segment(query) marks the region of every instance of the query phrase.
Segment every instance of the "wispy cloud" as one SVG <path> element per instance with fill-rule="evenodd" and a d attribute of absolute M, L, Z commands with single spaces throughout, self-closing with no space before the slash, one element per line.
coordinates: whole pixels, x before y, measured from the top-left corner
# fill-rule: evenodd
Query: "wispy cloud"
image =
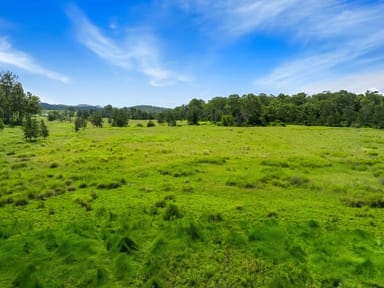
<path fill-rule="evenodd" d="M 309 82 L 316 82 L 328 77 L 334 77 L 341 73 L 346 76 L 349 72 L 345 72 L 345 67 L 353 68 L 362 71 L 372 68 L 382 70 L 384 66 L 378 57 L 373 55 L 370 56 L 370 52 L 376 48 L 384 42 L 384 31 L 381 33 L 373 34 L 364 39 L 357 41 L 344 42 L 343 46 L 336 49 L 324 52 L 312 53 L 308 56 L 304 56 L 292 59 L 278 66 L 267 76 L 260 78 L 256 81 L 256 85 L 269 86 L 275 85 L 284 88 L 295 86 L 299 86 Z"/>
<path fill-rule="evenodd" d="M 366 32 L 374 27 L 382 27 L 382 15 L 384 8 L 384 4 L 379 3 L 373 4 L 358 5 L 359 1 L 325 0 L 320 1 L 316 0 L 309 0 L 305 1 L 295 0 L 278 0 L 274 1 L 264 0 L 229 0 L 225 1 L 207 0 L 167 0 L 166 2 L 175 5 L 188 12 L 196 13 L 202 18 L 206 20 L 201 22 L 204 26 L 208 20 L 210 24 L 214 24 L 216 30 L 229 34 L 233 36 L 240 36 L 257 31 L 266 31 L 269 33 L 289 33 L 293 36 L 317 38 L 334 37 L 342 35 L 354 35 Z"/>
<path fill-rule="evenodd" d="M 0 63 L 3 63 L 14 66 L 21 69 L 25 70 L 31 73 L 36 74 L 42 75 L 51 79 L 57 80 L 66 83 L 70 80 L 68 77 L 46 68 L 42 66 L 38 63 L 30 56 L 27 53 L 14 49 L 9 41 L 3 36 L 0 40 Z"/>
<path fill-rule="evenodd" d="M 67 14 L 74 24 L 77 32 L 78 40 L 95 54 L 113 65 L 123 68 L 127 70 L 136 71 L 145 75 L 149 78 L 149 84 L 153 86 L 167 86 L 172 85 L 178 82 L 185 82 L 188 78 L 185 76 L 165 68 L 161 61 L 160 53 L 156 47 L 159 46 L 155 37 L 147 33 L 135 33 L 133 28 L 126 36 L 125 41 L 117 41 L 103 34 L 100 28 L 93 24 L 82 11 L 75 6 L 70 6 L 67 10 Z"/>
<path fill-rule="evenodd" d="M 358 75 L 373 75 L 375 70 L 379 73 L 384 70 L 384 61 L 377 62 L 377 52 L 384 50 L 384 3 L 380 2 L 331 0 L 309 0 L 305 1 L 295 0 L 230 0 L 224 1 L 204 0 L 174 0 L 173 5 L 177 5 L 186 11 L 197 13 L 203 20 L 202 25 L 209 23 L 220 37 L 228 37 L 235 40 L 249 34 L 261 34 L 278 36 L 283 41 L 296 45 L 296 54 L 287 58 L 277 66 L 271 67 L 269 73 L 255 81 L 256 86 L 266 89 L 274 89 L 279 88 L 283 91 L 291 91 L 300 87 L 310 87 L 310 83 L 329 83 L 333 88 L 336 84 L 335 79 L 340 79 L 340 87 L 345 86 L 347 79 L 363 79 L 367 81 L 367 77 L 358 77 Z M 380 81 L 381 77 L 374 77 L 375 81 Z M 361 83 L 361 88 L 366 84 Z"/>

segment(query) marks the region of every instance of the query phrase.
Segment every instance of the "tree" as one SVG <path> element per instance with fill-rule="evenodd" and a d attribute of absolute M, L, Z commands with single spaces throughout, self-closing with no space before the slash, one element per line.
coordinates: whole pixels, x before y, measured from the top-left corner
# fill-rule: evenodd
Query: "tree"
<path fill-rule="evenodd" d="M 169 127 L 170 126 L 176 126 L 176 117 L 174 112 L 170 110 L 167 110 L 165 113 L 165 119 Z"/>
<path fill-rule="evenodd" d="M 46 126 L 44 121 L 42 119 L 40 122 L 40 136 L 41 136 L 45 139 L 47 139 L 45 138 L 49 136 L 49 134 L 48 127 Z"/>
<path fill-rule="evenodd" d="M 222 121 L 221 121 L 223 126 L 233 126 L 234 124 L 234 117 L 231 115 L 223 115 L 222 117 Z"/>
<path fill-rule="evenodd" d="M 103 126 L 103 120 L 101 112 L 96 110 L 97 111 L 92 111 L 90 118 L 91 123 L 96 127 L 102 128 Z"/>
<path fill-rule="evenodd" d="M 75 123 L 75 131 L 78 132 L 81 128 L 85 128 L 87 124 L 87 122 L 84 118 L 80 117 L 76 117 L 75 121 L 74 125 Z"/>
<path fill-rule="evenodd" d="M 29 141 L 31 141 L 39 137 L 40 135 L 40 131 L 39 124 L 36 118 L 32 118 L 29 114 L 26 118 L 26 120 L 23 127 L 24 133 L 24 137 Z"/>
<path fill-rule="evenodd" d="M 204 100 L 200 100 L 195 98 L 189 102 L 187 110 L 188 111 L 187 116 L 187 118 L 189 125 L 198 125 L 203 115 L 203 111 L 205 104 Z"/>
<path fill-rule="evenodd" d="M 2 118 L 0 118 L 0 130 L 3 130 L 5 127 L 4 123 Z"/>
<path fill-rule="evenodd" d="M 5 124 L 18 125 L 23 125 L 24 119 L 40 112 L 40 101 L 39 97 L 33 95 L 29 92 L 25 93 L 21 83 L 17 81 L 17 76 L 11 72 L 7 72 L 0 75 L 0 117 Z"/>
<path fill-rule="evenodd" d="M 119 127 L 124 127 L 128 125 L 128 112 L 126 108 L 118 109 L 120 108 L 113 108 L 112 117 L 112 126 Z"/>

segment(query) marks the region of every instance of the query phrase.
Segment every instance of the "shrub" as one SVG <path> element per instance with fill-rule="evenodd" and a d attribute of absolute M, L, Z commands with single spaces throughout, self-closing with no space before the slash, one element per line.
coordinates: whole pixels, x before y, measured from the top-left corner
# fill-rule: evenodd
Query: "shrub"
<path fill-rule="evenodd" d="M 174 195 L 166 195 L 164 198 L 164 200 L 175 201 L 175 199 L 176 199 Z"/>
<path fill-rule="evenodd" d="M 29 202 L 25 199 L 20 199 L 16 201 L 15 204 L 17 206 L 26 206 L 28 203 Z"/>
<path fill-rule="evenodd" d="M 154 127 L 155 125 L 155 123 L 151 120 L 148 121 L 146 126 L 149 127 Z"/>
<path fill-rule="evenodd" d="M 59 164 L 55 162 L 53 162 L 52 164 L 51 162 L 50 168 L 55 168 L 59 167 Z"/>
<path fill-rule="evenodd" d="M 79 186 L 80 189 L 83 189 L 88 187 L 89 186 L 85 183 L 81 183 Z"/>
<path fill-rule="evenodd" d="M 97 185 L 97 189 L 116 189 L 122 186 L 122 184 L 118 182 L 113 182 L 109 183 L 102 183 Z"/>
<path fill-rule="evenodd" d="M 224 115 L 222 116 L 222 120 L 221 122 L 223 126 L 234 126 L 235 120 L 233 116 L 231 115 Z"/>
<path fill-rule="evenodd" d="M 160 200 L 161 201 L 157 201 L 155 204 L 155 207 L 161 208 L 165 208 L 166 206 L 166 201 L 164 200 Z"/>

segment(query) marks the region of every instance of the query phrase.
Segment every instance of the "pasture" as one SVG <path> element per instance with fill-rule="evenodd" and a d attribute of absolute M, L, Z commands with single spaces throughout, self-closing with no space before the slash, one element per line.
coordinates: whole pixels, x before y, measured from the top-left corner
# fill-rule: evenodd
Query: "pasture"
<path fill-rule="evenodd" d="M 293 126 L 283 127 L 218 127 L 213 125 L 169 127 L 165 126 L 139 127 L 132 120 L 127 128 L 88 128 L 75 133 L 73 123 L 47 122 L 51 134 L 45 141 L 25 142 L 20 128 L 5 128 L 0 134 L 0 287 L 384 287 L 384 131 L 372 129 L 336 128 Z"/>

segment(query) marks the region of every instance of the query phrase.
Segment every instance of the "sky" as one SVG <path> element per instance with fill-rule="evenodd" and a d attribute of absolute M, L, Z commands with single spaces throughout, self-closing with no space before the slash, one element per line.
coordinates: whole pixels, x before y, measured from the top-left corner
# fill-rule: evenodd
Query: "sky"
<path fill-rule="evenodd" d="M 261 93 L 277 95 L 281 93 L 292 95 L 301 92 L 312 94 L 327 91 L 346 90 L 357 93 L 363 93 L 367 90 L 384 91 L 384 1 L 364 0 L 139 0 L 122 1 L 110 0 L 37 0 L 33 1 L 17 0 L 8 1 L 0 0 L 0 72 L 10 71 L 17 75 L 25 90 L 40 97 L 42 101 L 54 104 L 81 104 L 104 105 L 111 104 L 117 107 L 127 107 L 135 105 L 151 105 L 171 108 L 187 103 L 193 98 L 208 100 L 214 97 L 235 94 Z"/>

